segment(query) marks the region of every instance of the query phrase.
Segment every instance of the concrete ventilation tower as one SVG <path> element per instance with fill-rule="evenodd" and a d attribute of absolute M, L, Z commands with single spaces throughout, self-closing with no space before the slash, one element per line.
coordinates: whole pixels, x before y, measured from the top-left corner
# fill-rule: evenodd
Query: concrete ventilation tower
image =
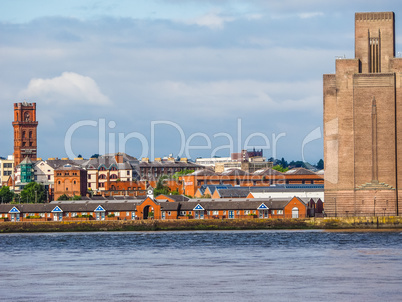
<path fill-rule="evenodd" d="M 336 59 L 336 73 L 324 75 L 324 151 L 325 173 L 325 212 L 330 216 L 369 216 L 398 215 L 402 210 L 399 198 L 402 193 L 402 58 L 395 58 L 395 24 L 393 12 L 378 12 L 374 13 L 355 13 L 355 59 Z"/>

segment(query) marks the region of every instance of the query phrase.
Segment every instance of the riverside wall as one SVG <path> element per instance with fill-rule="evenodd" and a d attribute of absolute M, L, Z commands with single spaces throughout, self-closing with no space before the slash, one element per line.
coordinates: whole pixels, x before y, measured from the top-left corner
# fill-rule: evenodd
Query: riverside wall
<path fill-rule="evenodd" d="M 391 216 L 389 217 L 353 217 L 331 218 L 282 219 L 243 219 L 209 220 L 151 220 L 129 221 L 80 221 L 74 222 L 70 221 L 54 222 L 0 222 L 0 233 L 50 232 L 79 232 L 114 231 L 158 231 L 181 230 L 223 230 L 292 229 L 306 229 L 355 230 L 402 230 L 402 216 L 395 217 Z"/>

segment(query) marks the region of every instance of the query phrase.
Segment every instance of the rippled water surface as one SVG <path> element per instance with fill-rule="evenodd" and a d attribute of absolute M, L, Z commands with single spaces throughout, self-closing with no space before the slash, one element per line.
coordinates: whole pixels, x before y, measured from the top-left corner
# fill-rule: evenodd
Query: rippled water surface
<path fill-rule="evenodd" d="M 276 231 L 209 231 L 205 232 L 155 232 L 4 234 L 0 235 L 0 257 L 1 261 L 0 292 L 1 300 L 20 301 L 318 301 L 402 301 L 402 232 L 368 232 Z"/>

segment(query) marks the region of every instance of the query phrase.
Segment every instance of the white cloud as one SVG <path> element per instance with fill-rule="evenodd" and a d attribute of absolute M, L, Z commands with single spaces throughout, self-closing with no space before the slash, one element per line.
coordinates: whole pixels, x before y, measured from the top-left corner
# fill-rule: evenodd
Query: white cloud
<path fill-rule="evenodd" d="M 108 97 L 101 92 L 96 82 L 92 78 L 72 72 L 63 72 L 60 76 L 48 79 L 35 78 L 31 79 L 26 89 L 20 92 L 20 98 L 23 99 L 39 100 L 49 104 L 69 105 L 74 104 L 83 104 L 100 105 L 105 106 L 111 103 Z"/>
<path fill-rule="evenodd" d="M 219 14 L 215 13 L 209 13 L 204 15 L 197 18 L 185 20 L 184 23 L 189 24 L 195 24 L 199 26 L 202 26 L 207 27 L 213 29 L 223 29 L 226 22 L 231 22 L 235 20 L 233 17 L 228 17 L 220 16 Z"/>
<path fill-rule="evenodd" d="M 260 112 L 267 112 L 271 113 L 284 112 L 296 112 L 315 111 L 319 110 L 322 101 L 321 94 L 321 83 L 315 80 L 295 82 L 268 82 L 248 80 L 235 80 L 231 81 L 201 82 L 185 82 L 167 81 L 155 84 L 153 91 L 158 91 L 159 97 L 153 96 L 157 98 L 168 100 L 172 108 L 179 108 L 185 102 L 188 108 L 202 116 L 206 114 L 209 116 L 238 115 Z"/>
<path fill-rule="evenodd" d="M 325 14 L 321 12 L 305 12 L 303 13 L 299 13 L 298 16 L 303 19 L 314 18 L 312 17 L 322 16 Z"/>

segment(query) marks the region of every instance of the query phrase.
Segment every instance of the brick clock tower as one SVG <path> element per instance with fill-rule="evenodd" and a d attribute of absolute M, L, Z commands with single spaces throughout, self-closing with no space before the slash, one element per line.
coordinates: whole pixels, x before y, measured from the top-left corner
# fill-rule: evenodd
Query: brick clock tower
<path fill-rule="evenodd" d="M 14 161 L 15 167 L 23 161 L 23 159 L 27 157 L 35 162 L 37 158 L 37 127 L 38 123 L 36 120 L 36 103 L 30 103 L 24 102 L 22 103 L 14 103 L 14 120 L 12 124 L 14 129 Z"/>

